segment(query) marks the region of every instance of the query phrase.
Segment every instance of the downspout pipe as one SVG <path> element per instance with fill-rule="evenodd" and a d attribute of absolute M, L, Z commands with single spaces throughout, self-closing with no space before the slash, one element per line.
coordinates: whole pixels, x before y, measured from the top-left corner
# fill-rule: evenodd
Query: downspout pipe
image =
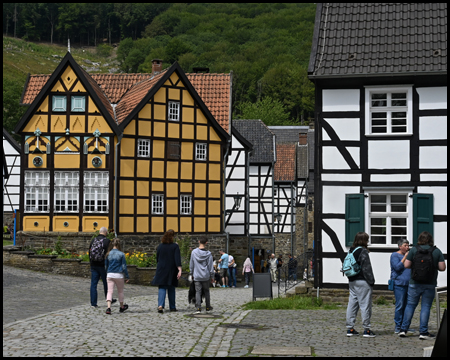
<path fill-rule="evenodd" d="M 115 237 L 117 237 L 117 221 L 119 211 L 118 210 L 119 205 L 118 188 L 118 161 L 119 155 L 118 151 L 121 140 L 123 136 L 123 134 L 119 134 L 121 135 L 118 135 L 118 141 L 115 147 L 115 159 L 114 180 L 114 198 L 115 202 L 114 213 L 114 227 Z"/>
<path fill-rule="evenodd" d="M 226 251 L 228 255 L 229 239 L 229 234 L 226 230 L 225 228 L 226 220 L 226 173 L 227 159 L 229 151 L 231 147 L 232 138 L 232 134 L 227 142 L 226 151 L 224 157 L 223 178 L 224 183 L 223 186 L 223 217 L 224 231 L 226 234 Z"/>
<path fill-rule="evenodd" d="M 272 242 L 273 242 L 272 246 L 272 250 L 275 255 L 275 220 L 274 216 L 275 214 L 274 209 L 275 205 L 274 198 L 274 167 L 277 160 L 276 159 L 276 139 L 274 134 L 273 137 L 273 152 L 274 154 L 272 162 Z"/>

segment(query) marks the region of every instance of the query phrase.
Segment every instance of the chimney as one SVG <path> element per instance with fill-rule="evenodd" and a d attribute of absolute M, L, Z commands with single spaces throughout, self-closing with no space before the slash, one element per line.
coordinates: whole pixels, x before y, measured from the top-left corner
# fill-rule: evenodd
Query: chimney
<path fill-rule="evenodd" d="M 307 133 L 299 133 L 299 145 L 307 145 Z"/>
<path fill-rule="evenodd" d="M 152 75 L 155 75 L 161 72 L 162 70 L 162 60 L 158 59 L 154 59 L 153 61 L 152 59 Z"/>

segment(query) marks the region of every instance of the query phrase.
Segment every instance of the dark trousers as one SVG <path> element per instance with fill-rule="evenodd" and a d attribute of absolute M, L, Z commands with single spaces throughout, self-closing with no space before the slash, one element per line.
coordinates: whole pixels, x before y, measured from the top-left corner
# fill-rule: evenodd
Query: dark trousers
<path fill-rule="evenodd" d="M 245 282 L 248 287 L 252 274 L 252 272 L 244 272 Z"/>
<path fill-rule="evenodd" d="M 101 279 L 103 283 L 105 298 L 106 299 L 108 290 L 107 285 L 106 274 L 107 276 L 106 270 L 104 266 L 91 266 L 91 278 L 90 297 L 91 305 L 93 306 L 97 306 L 98 295 L 97 291 L 97 287 L 98 283 Z"/>

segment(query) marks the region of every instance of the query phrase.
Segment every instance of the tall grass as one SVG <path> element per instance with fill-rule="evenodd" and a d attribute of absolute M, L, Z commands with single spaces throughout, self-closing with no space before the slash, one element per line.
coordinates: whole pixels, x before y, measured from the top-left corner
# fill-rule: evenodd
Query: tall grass
<path fill-rule="evenodd" d="M 301 296 L 293 296 L 295 297 L 283 298 L 275 298 L 270 300 L 256 301 L 248 303 L 243 305 L 243 309 L 248 310 L 333 310 L 338 309 L 338 306 L 334 304 L 323 304 L 323 300 L 321 298 Z"/>

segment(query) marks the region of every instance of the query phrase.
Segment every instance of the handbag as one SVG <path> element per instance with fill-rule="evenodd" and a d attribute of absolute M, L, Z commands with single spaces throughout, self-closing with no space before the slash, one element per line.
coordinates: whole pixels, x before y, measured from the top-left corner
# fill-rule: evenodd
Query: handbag
<path fill-rule="evenodd" d="M 394 281 L 393 279 L 389 279 L 388 282 L 388 290 L 393 291 L 394 289 Z"/>

